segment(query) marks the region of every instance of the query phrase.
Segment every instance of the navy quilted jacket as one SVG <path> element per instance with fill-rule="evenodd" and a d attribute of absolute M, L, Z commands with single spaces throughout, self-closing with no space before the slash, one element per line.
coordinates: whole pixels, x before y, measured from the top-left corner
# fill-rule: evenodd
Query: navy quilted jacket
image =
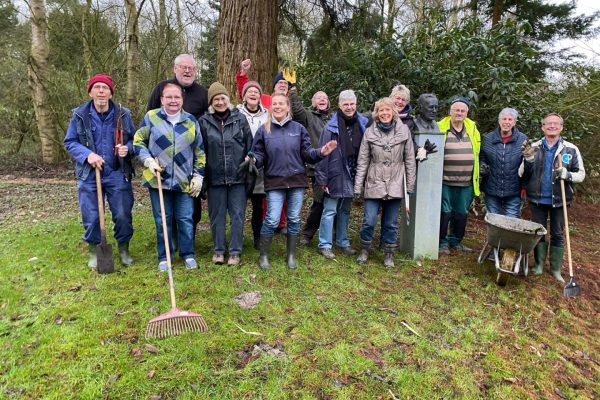
<path fill-rule="evenodd" d="M 521 147 L 523 142 L 527 140 L 527 136 L 521 132 L 515 127 L 509 140 L 505 145 L 502 141 L 499 127 L 483 136 L 480 154 L 480 164 L 487 164 L 489 167 L 489 175 L 483 180 L 482 187 L 483 192 L 490 195 L 500 197 L 505 197 L 518 196 L 522 186 L 518 171 L 522 161 Z"/>

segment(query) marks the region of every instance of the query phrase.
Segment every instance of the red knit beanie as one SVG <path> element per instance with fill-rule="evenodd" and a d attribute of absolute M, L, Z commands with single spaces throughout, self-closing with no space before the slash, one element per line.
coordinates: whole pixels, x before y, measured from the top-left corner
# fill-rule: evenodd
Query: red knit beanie
<path fill-rule="evenodd" d="M 92 88 L 95 83 L 104 83 L 110 88 L 111 94 L 114 94 L 114 85 L 112 77 L 108 75 L 101 74 L 97 74 L 95 75 L 89 79 L 87 85 L 87 89 L 88 93 L 90 92 Z"/>

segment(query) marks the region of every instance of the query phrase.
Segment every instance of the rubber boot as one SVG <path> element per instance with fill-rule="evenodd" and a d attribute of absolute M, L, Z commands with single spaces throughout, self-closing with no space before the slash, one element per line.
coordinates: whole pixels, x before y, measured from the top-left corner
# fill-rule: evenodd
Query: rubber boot
<path fill-rule="evenodd" d="M 551 246 L 550 250 L 550 262 L 551 272 L 555 279 L 562 283 L 565 282 L 561 275 L 561 270 L 563 265 L 564 251 L 564 247 Z"/>
<path fill-rule="evenodd" d="M 290 269 L 296 269 L 297 266 L 296 261 L 296 250 L 299 239 L 299 235 L 297 234 L 295 235 L 287 234 L 287 267 Z"/>
<path fill-rule="evenodd" d="M 534 251 L 534 255 L 535 263 L 534 267 L 532 271 L 535 275 L 540 275 L 542 274 L 548 251 L 548 243 L 544 241 L 545 242 L 540 242 L 535 246 Z"/>
<path fill-rule="evenodd" d="M 97 267 L 97 258 L 96 249 L 97 245 L 95 244 L 89 243 L 88 246 L 88 261 L 87 266 L 91 269 L 96 269 Z"/>
<path fill-rule="evenodd" d="M 367 262 L 370 249 L 371 249 L 372 241 L 365 241 L 361 239 L 360 242 L 361 249 L 359 254 L 357 258 L 357 262 L 359 265 L 363 265 Z"/>
<path fill-rule="evenodd" d="M 387 268 L 393 268 L 394 266 L 394 254 L 396 246 L 395 244 L 388 244 L 386 243 L 383 248 L 384 252 L 384 266 Z"/>
<path fill-rule="evenodd" d="M 121 262 L 124 266 L 130 266 L 134 261 L 129 252 L 129 242 L 119 242 L 118 245 L 118 249 Z"/>
<path fill-rule="evenodd" d="M 262 270 L 266 270 L 270 268 L 270 264 L 268 258 L 270 248 L 273 237 L 272 235 L 260 235 L 259 248 L 260 252 L 259 261 L 259 266 Z"/>

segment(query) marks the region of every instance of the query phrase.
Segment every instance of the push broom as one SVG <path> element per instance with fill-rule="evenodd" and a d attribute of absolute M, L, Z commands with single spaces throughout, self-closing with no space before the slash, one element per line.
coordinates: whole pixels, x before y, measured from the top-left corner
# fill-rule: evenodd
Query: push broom
<path fill-rule="evenodd" d="M 150 320 L 147 327 L 145 337 L 148 338 L 164 338 L 168 336 L 176 336 L 188 332 L 206 332 L 208 328 L 205 321 L 201 315 L 192 312 L 180 310 L 176 307 L 176 303 L 174 285 L 168 236 L 160 172 L 156 172 L 158 184 L 158 190 L 163 231 L 166 253 L 171 305 L 170 311 Z"/>

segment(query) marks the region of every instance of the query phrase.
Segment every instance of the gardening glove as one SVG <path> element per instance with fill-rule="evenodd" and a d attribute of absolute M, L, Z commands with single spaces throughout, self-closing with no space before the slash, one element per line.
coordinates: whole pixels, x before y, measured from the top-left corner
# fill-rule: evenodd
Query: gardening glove
<path fill-rule="evenodd" d="M 189 188 L 189 195 L 192 197 L 196 197 L 200 194 L 202 187 L 203 180 L 203 176 L 202 176 L 198 174 L 194 174 L 191 180 Z"/>
<path fill-rule="evenodd" d="M 243 173 L 246 169 L 246 172 L 250 173 L 252 168 L 251 165 L 254 166 L 255 162 L 254 158 L 247 156 L 246 156 L 243 162 L 239 164 L 237 171 L 238 175 Z"/>
<path fill-rule="evenodd" d="M 526 140 L 521 147 L 521 152 L 525 160 L 526 161 L 531 163 L 534 161 L 535 157 L 535 149 L 531 146 L 531 142 L 530 140 Z"/>
<path fill-rule="evenodd" d="M 556 170 L 557 175 L 557 179 L 561 179 L 566 181 L 570 181 L 572 178 L 571 174 L 565 167 L 561 167 Z"/>
<path fill-rule="evenodd" d="M 423 147 L 419 147 L 416 154 L 416 160 L 421 162 L 427 159 L 427 152 L 425 148 Z"/>
<path fill-rule="evenodd" d="M 490 170 L 489 165 L 482 163 L 479 167 L 479 175 L 482 177 L 487 177 L 489 174 Z"/>
<path fill-rule="evenodd" d="M 162 172 L 164 169 L 159 165 L 158 160 L 151 157 L 149 157 L 144 160 L 144 166 L 150 170 L 153 175 L 157 175 L 157 172 Z"/>
<path fill-rule="evenodd" d="M 427 139 L 423 147 L 425 148 L 427 155 L 435 153 L 437 153 L 437 145 L 434 143 L 433 143 L 429 141 L 431 140 Z"/>
<path fill-rule="evenodd" d="M 289 68 L 286 68 L 282 70 L 283 77 L 289 84 L 290 88 L 295 86 L 297 81 L 296 78 L 296 73 L 293 69 Z"/>
<path fill-rule="evenodd" d="M 354 195 L 354 200 L 359 200 L 361 198 L 361 194 L 357 192 L 355 192 Z"/>

